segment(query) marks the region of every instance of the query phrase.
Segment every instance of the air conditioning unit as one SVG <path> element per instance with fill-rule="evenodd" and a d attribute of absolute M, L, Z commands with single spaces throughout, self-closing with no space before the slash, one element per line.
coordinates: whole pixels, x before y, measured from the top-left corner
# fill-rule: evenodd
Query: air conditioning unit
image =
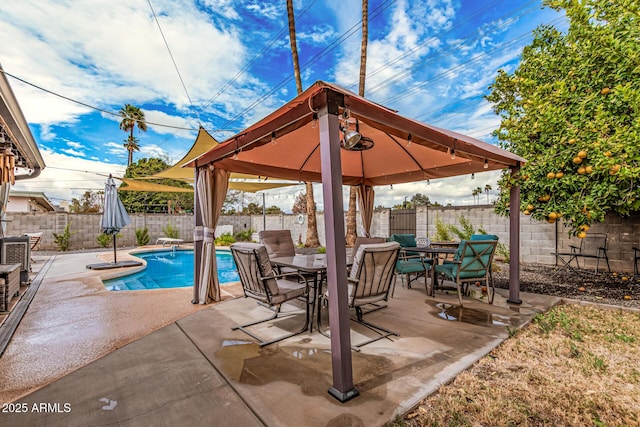
<path fill-rule="evenodd" d="M 31 260 L 30 249 L 30 241 L 28 236 L 17 236 L 15 237 L 5 237 L 0 239 L 0 263 L 5 264 L 21 264 L 20 271 L 20 282 L 23 283 L 29 282 L 29 273 L 31 268 L 30 264 Z"/>

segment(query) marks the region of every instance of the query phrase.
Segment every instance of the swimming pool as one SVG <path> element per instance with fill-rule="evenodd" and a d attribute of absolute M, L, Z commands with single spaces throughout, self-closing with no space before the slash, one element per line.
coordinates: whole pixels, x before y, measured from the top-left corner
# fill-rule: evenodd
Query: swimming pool
<path fill-rule="evenodd" d="M 104 281 L 106 289 L 115 291 L 122 290 L 139 290 L 184 287 L 193 286 L 194 260 L 194 251 L 189 250 L 165 251 L 158 251 L 138 253 L 134 256 L 144 259 L 147 264 L 147 268 L 140 272 L 117 278 Z M 219 281 L 224 283 L 240 281 L 232 255 L 229 251 L 217 250 L 216 255 Z"/>

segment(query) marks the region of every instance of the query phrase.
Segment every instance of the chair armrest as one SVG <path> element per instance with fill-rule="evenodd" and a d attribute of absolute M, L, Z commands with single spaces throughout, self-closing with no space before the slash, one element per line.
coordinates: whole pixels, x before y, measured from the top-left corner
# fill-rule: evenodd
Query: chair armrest
<path fill-rule="evenodd" d="M 289 273 L 284 273 L 271 276 L 266 276 L 260 277 L 260 280 L 263 280 L 272 278 L 276 279 L 281 278 L 292 276 L 298 276 L 298 277 L 302 282 L 306 283 L 307 281 L 306 279 L 301 273 L 297 272 L 291 272 Z"/>
<path fill-rule="evenodd" d="M 578 247 L 573 245 L 569 245 L 570 248 L 572 253 L 579 253 L 580 251 L 580 247 Z"/>

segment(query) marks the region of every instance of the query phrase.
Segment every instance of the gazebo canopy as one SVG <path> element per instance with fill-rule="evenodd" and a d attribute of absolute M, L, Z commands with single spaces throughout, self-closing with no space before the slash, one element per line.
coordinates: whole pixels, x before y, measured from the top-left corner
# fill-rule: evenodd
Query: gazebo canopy
<path fill-rule="evenodd" d="M 307 90 L 279 109 L 240 133 L 219 144 L 193 161 L 184 163 L 189 166 L 212 163 L 215 167 L 238 173 L 267 176 L 285 179 L 318 182 L 322 181 L 317 99 L 320 94 L 331 91 L 336 98 L 336 106 L 344 127 L 348 121 L 349 130 L 358 130 L 361 135 L 374 141 L 374 148 L 363 151 L 341 151 L 342 182 L 346 185 L 384 185 L 440 178 L 517 166 L 524 159 L 498 147 L 458 133 L 422 123 L 402 116 L 398 113 L 332 84 L 318 81 Z"/>

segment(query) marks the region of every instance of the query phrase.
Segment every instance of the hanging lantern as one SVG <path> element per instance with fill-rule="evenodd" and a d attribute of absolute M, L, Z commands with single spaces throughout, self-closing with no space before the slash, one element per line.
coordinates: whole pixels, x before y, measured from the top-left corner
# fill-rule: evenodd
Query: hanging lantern
<path fill-rule="evenodd" d="M 11 150 L 12 149 L 5 149 L 0 151 L 0 184 L 7 183 L 15 184 L 15 156 Z"/>

